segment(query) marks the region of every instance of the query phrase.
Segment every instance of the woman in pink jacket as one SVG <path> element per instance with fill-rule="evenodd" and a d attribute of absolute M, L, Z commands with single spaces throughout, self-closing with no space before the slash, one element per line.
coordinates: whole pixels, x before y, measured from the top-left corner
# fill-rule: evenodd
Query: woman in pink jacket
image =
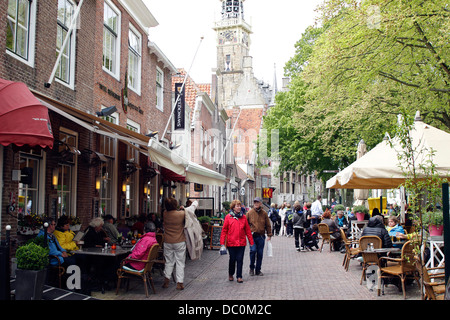
<path fill-rule="evenodd" d="M 227 247 L 229 254 L 229 280 L 233 282 L 234 278 L 233 277 L 236 270 L 237 283 L 243 283 L 242 275 L 242 271 L 244 254 L 247 243 L 247 239 L 252 246 L 254 244 L 253 239 L 247 219 L 243 211 L 241 211 L 241 202 L 238 200 L 233 200 L 230 205 L 231 211 L 225 218 L 224 224 L 222 230 L 220 240 L 220 244 Z"/>
<path fill-rule="evenodd" d="M 144 231 L 146 232 L 140 240 L 136 244 L 133 248 L 131 254 L 126 258 L 130 258 L 140 260 L 147 260 L 150 249 L 154 244 L 157 244 L 156 235 L 156 228 L 154 223 L 150 221 L 146 223 L 144 227 Z M 124 266 L 136 270 L 141 270 L 145 268 L 145 262 L 129 261 Z"/>

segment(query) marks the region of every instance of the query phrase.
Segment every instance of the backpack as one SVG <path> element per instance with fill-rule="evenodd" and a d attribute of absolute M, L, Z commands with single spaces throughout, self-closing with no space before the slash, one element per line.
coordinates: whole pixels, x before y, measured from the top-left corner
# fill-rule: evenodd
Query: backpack
<path fill-rule="evenodd" d="M 290 209 L 289 208 L 287 212 L 286 210 L 286 215 L 287 221 L 292 222 L 293 218 L 293 211 Z"/>
<path fill-rule="evenodd" d="M 269 217 L 272 222 L 276 222 L 277 221 L 279 217 L 278 213 L 276 209 L 271 208 L 269 211 Z"/>

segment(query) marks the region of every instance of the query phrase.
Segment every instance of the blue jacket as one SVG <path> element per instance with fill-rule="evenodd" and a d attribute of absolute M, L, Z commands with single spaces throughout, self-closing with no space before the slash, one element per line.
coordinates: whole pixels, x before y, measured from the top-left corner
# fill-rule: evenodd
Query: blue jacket
<path fill-rule="evenodd" d="M 54 235 L 50 233 L 47 233 L 47 242 L 49 250 L 49 255 L 52 256 L 57 256 L 57 257 L 60 262 L 60 263 L 64 263 L 64 259 L 62 256 L 62 252 L 63 252 L 67 251 L 63 249 Z M 54 266 L 58 264 L 58 262 L 54 259 L 50 259 L 50 264 Z M 44 231 L 45 230 L 41 229 L 38 235 L 39 238 L 39 236 L 43 237 L 44 235 Z"/>

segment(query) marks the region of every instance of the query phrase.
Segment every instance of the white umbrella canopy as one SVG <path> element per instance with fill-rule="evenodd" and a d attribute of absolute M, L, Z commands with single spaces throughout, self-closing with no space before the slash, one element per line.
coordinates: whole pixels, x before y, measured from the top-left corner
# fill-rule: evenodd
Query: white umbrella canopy
<path fill-rule="evenodd" d="M 396 188 L 405 181 L 405 176 L 402 170 L 402 164 L 397 157 L 402 150 L 397 138 L 392 139 L 393 147 L 391 147 L 387 136 L 380 143 L 360 158 L 333 177 L 327 181 L 327 188 L 364 189 L 391 189 Z M 412 140 L 413 147 L 419 150 L 428 150 L 419 154 L 415 160 L 417 164 L 422 164 L 427 160 L 431 150 L 434 152 L 433 161 L 436 171 L 440 177 L 448 178 L 450 173 L 450 134 L 446 132 L 424 123 L 417 115 L 414 125 L 410 132 Z"/>

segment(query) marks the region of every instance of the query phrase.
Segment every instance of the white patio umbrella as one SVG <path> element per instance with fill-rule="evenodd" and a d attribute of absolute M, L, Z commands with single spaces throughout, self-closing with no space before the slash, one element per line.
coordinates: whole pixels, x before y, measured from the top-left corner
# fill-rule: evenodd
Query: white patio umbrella
<path fill-rule="evenodd" d="M 396 188 L 405 181 L 405 176 L 401 168 L 401 164 L 398 159 L 398 156 L 401 151 L 401 147 L 397 138 L 392 138 L 393 148 L 389 142 L 389 137 L 385 135 L 385 139 L 376 146 L 360 158 L 333 177 L 327 181 L 327 188 L 364 189 L 391 189 Z M 450 134 L 434 127 L 423 122 L 419 115 L 416 115 L 415 123 L 410 133 L 414 147 L 420 150 L 427 150 L 416 157 L 416 164 L 424 163 L 428 156 L 430 150 L 434 151 L 433 161 L 436 171 L 440 177 L 448 178 L 450 173 Z"/>

